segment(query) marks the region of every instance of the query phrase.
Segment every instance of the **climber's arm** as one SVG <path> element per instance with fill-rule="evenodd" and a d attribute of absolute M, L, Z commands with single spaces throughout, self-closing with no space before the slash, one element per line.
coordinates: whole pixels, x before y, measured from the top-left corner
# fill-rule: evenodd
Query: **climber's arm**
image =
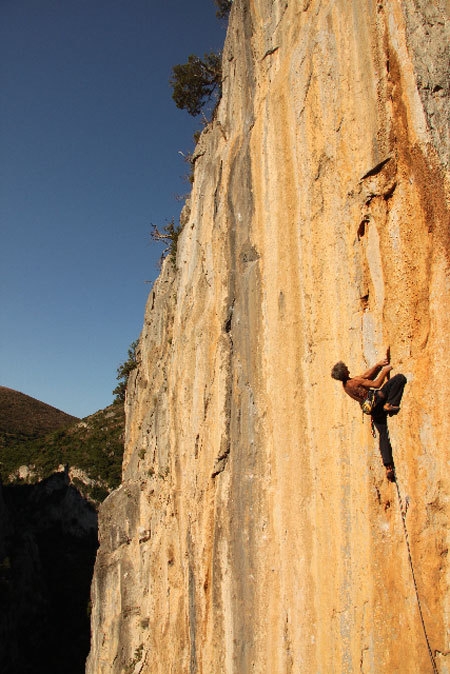
<path fill-rule="evenodd" d="M 367 389 L 374 388 L 380 388 L 388 374 L 392 369 L 392 365 L 384 365 L 381 370 L 378 374 L 374 380 L 363 375 L 354 378 L 360 385 Z M 368 372 L 371 373 L 370 369 Z"/>
<path fill-rule="evenodd" d="M 380 369 L 388 365 L 389 364 L 387 358 L 386 358 L 377 363 L 364 373 L 360 375 L 360 378 L 368 380 L 374 380 L 377 375 L 380 374 Z"/>

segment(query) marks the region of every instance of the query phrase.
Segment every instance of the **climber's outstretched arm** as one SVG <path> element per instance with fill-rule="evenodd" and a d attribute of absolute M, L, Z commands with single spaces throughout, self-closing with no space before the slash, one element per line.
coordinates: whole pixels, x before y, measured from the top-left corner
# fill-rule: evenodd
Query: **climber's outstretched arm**
<path fill-rule="evenodd" d="M 362 386 L 367 389 L 374 388 L 380 388 L 388 374 L 392 369 L 392 365 L 384 365 L 375 379 L 372 379 L 363 375 L 353 378 L 355 380 Z M 371 373 L 371 369 L 367 372 Z"/>
<path fill-rule="evenodd" d="M 363 374 L 359 375 L 359 378 L 370 380 L 374 380 L 379 373 L 380 369 L 388 365 L 389 363 L 386 357 L 380 361 L 373 366 Z"/>

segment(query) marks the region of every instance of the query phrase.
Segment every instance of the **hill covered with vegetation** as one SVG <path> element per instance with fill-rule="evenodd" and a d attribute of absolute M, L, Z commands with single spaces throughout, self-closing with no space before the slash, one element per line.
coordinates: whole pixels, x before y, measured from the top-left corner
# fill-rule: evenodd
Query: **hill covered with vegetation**
<path fill-rule="evenodd" d="M 123 403 L 119 401 L 81 420 L 66 414 L 42 402 L 6 387 L 0 387 L 0 474 L 3 484 L 38 482 L 64 467 L 68 470 L 72 482 L 84 496 L 97 503 L 101 502 L 109 492 L 120 484 L 123 449 L 124 415 Z"/>
<path fill-rule="evenodd" d="M 32 397 L 4 386 L 0 386 L 0 437 L 36 437 L 51 432 L 73 423 L 79 419 Z"/>

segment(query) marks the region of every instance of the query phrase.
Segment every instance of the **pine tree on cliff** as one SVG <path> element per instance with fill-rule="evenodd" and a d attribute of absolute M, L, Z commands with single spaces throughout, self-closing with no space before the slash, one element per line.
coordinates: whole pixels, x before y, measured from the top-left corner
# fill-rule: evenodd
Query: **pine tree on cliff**
<path fill-rule="evenodd" d="M 218 101 L 221 94 L 222 71 L 221 64 L 221 55 L 213 52 L 204 55 L 203 59 L 191 54 L 188 58 L 187 63 L 175 65 L 172 69 L 173 74 L 169 81 L 173 89 L 172 97 L 177 107 L 186 110 L 191 116 L 197 116 L 201 113 L 204 106 L 215 96 Z"/>
<path fill-rule="evenodd" d="M 220 101 L 222 85 L 222 74 L 221 53 L 209 52 L 202 59 L 194 54 L 189 55 L 187 63 L 175 65 L 172 69 L 172 76 L 169 81 L 173 90 L 172 98 L 179 109 L 183 109 L 193 116 L 198 116 L 202 111 L 205 105 L 215 96 L 216 102 Z M 216 16 L 220 19 L 227 19 L 231 9 L 233 0 L 214 0 L 217 9 Z"/>
<path fill-rule="evenodd" d="M 119 382 L 118 386 L 113 391 L 113 395 L 115 395 L 115 402 L 124 401 L 127 383 L 131 371 L 137 367 L 136 351 L 139 341 L 140 340 L 135 340 L 130 346 L 128 350 L 128 359 L 117 368 L 117 379 Z"/>
<path fill-rule="evenodd" d="M 221 19 L 222 18 L 227 18 L 231 9 L 232 4 L 232 0 L 215 0 L 215 3 L 217 7 L 216 16 Z"/>

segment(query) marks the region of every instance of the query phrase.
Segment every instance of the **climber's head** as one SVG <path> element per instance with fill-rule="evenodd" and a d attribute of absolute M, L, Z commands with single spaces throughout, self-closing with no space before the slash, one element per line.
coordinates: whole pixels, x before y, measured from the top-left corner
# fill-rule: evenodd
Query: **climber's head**
<path fill-rule="evenodd" d="M 333 366 L 331 373 L 331 377 L 337 380 L 345 382 L 349 379 L 350 372 L 348 368 L 343 361 L 339 361 Z"/>

